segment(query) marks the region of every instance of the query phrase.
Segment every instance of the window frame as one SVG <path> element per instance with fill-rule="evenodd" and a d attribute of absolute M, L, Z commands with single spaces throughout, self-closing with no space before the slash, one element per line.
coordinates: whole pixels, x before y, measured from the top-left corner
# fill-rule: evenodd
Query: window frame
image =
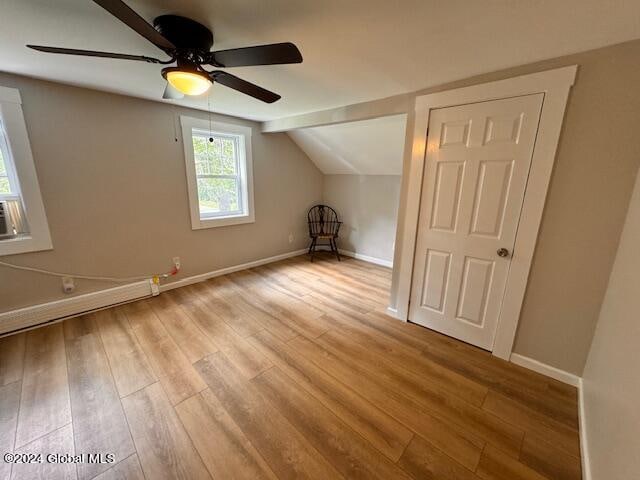
<path fill-rule="evenodd" d="M 0 154 L 5 167 L 5 175 L 0 176 L 0 178 L 7 178 L 11 192 L 8 194 L 0 192 L 0 201 L 5 200 L 12 200 L 20 198 L 20 187 L 15 170 L 7 136 L 5 130 L 4 123 L 0 115 Z"/>
<path fill-rule="evenodd" d="M 181 122 L 186 174 L 191 221 L 193 230 L 250 223 L 255 222 L 253 191 L 253 169 L 251 141 L 252 128 L 245 126 L 202 119 L 186 116 L 180 116 Z M 236 145 L 238 149 L 238 174 L 240 186 L 240 204 L 243 208 L 240 213 L 224 214 L 205 216 L 201 215 L 199 206 L 196 167 L 193 140 L 194 132 L 206 135 L 215 135 L 232 136 L 238 138 Z"/>
<path fill-rule="evenodd" d="M 232 139 L 234 144 L 235 168 L 236 174 L 232 175 L 228 174 L 198 174 L 196 169 L 196 184 L 200 178 L 214 178 L 234 180 L 239 190 L 238 201 L 238 209 L 234 211 L 226 212 L 205 214 L 200 211 L 200 219 L 210 219 L 236 216 L 241 215 L 245 212 L 246 196 L 243 192 L 246 190 L 245 185 L 246 171 L 244 159 L 245 157 L 243 136 L 225 133 L 219 131 L 209 132 L 208 130 L 192 129 L 192 138 L 197 135 L 206 140 L 208 136 L 214 136 L 218 138 L 223 138 Z M 194 162 L 195 160 L 195 152 L 194 154 Z"/>
<path fill-rule="evenodd" d="M 47 218 L 42 199 L 22 107 L 22 102 L 19 90 L 11 88 L 0 86 L 0 113 L 3 129 L 0 133 L 5 135 L 8 158 L 4 158 L 9 177 L 13 176 L 13 186 L 18 190 L 10 195 L 1 195 L 0 200 L 20 198 L 24 208 L 24 212 L 29 228 L 29 233 L 10 238 L 0 239 L 0 256 L 53 249 Z"/>

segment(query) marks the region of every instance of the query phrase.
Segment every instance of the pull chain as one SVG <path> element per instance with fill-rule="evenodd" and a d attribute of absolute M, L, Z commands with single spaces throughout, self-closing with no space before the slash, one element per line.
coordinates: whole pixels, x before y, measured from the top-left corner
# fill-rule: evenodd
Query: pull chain
<path fill-rule="evenodd" d="M 211 135 L 212 129 L 212 120 L 211 101 L 211 91 L 210 89 L 208 96 L 208 104 L 209 124 L 209 130 L 210 134 L 209 141 L 211 143 L 213 143 L 214 139 Z"/>
<path fill-rule="evenodd" d="M 178 116 L 177 111 L 175 104 L 173 106 L 173 110 L 172 121 L 174 133 L 174 138 L 175 142 L 178 142 L 178 137 L 177 128 L 176 124 Z"/>

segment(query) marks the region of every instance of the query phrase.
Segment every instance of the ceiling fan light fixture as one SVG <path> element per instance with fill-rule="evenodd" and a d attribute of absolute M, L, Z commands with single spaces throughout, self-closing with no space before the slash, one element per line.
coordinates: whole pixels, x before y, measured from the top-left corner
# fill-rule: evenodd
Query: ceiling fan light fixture
<path fill-rule="evenodd" d="M 200 95 L 208 91 L 212 84 L 211 80 L 206 74 L 195 71 L 182 69 L 178 67 L 168 68 L 163 70 L 163 75 L 172 87 L 184 94 L 193 96 Z"/>
<path fill-rule="evenodd" d="M 177 66 L 165 68 L 161 71 L 163 77 L 167 82 L 162 99 L 178 100 L 185 95 L 201 95 L 208 91 L 214 82 L 266 103 L 272 103 L 279 100 L 282 96 L 226 72 L 218 70 L 212 71 L 205 70 L 203 66 L 218 68 L 269 65 L 278 65 L 299 63 L 303 61 L 301 53 L 293 43 L 287 42 L 211 51 L 213 44 L 213 33 L 209 28 L 189 18 L 177 15 L 161 15 L 155 18 L 152 25 L 147 22 L 122 0 L 94 0 L 92 1 L 165 53 L 169 58 L 165 60 L 145 56 L 110 52 L 36 45 L 26 45 L 27 47 L 40 52 L 56 54 L 137 61 L 163 65 L 177 64 Z"/>

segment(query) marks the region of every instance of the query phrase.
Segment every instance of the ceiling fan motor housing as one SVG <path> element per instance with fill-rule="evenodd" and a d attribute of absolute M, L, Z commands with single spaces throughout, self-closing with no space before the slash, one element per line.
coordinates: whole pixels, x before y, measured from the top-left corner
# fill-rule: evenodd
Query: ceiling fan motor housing
<path fill-rule="evenodd" d="M 201 50 L 208 53 L 214 44 L 213 33 L 205 26 L 195 21 L 188 18 L 176 15 L 163 15 L 155 18 L 153 24 L 155 29 L 172 43 L 179 49 L 196 50 Z"/>
<path fill-rule="evenodd" d="M 163 98 L 180 99 L 176 93 L 181 92 L 188 95 L 198 95 L 206 91 L 214 80 L 218 83 L 266 103 L 272 103 L 280 99 L 279 95 L 227 72 L 215 69 L 221 68 L 302 63 L 302 54 L 292 42 L 284 42 L 215 51 L 211 51 L 214 41 L 213 33 L 209 28 L 191 19 L 177 15 L 163 15 L 156 17 L 152 26 L 122 0 L 92 0 L 97 4 L 165 53 L 170 58 L 166 60 L 138 55 L 80 49 L 54 47 L 38 45 L 26 45 L 31 49 L 39 52 L 136 61 L 164 65 L 177 64 L 162 69 L 161 74 L 177 92 L 165 90 Z M 203 66 L 215 67 L 210 71 Z"/>

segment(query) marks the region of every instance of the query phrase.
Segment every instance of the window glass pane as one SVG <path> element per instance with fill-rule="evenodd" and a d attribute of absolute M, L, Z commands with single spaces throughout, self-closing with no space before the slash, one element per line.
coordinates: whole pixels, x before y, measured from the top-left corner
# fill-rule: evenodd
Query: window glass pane
<path fill-rule="evenodd" d="M 236 213 L 241 210 L 238 183 L 235 178 L 197 178 L 199 207 L 201 216 L 212 216 L 228 213 Z"/>
<path fill-rule="evenodd" d="M 194 151 L 197 175 L 236 175 L 237 171 L 236 167 L 237 163 L 236 158 L 236 140 L 234 137 L 220 136 L 213 136 L 213 142 L 210 142 L 208 136 L 194 135 L 193 140 Z"/>
<path fill-rule="evenodd" d="M 0 194 L 10 194 L 11 192 L 9 182 L 7 177 L 0 177 Z"/>
<path fill-rule="evenodd" d="M 5 163 L 1 147 L 0 150 L 0 194 L 11 194 L 11 189 L 8 178 L 7 169 Z M 2 133 L 0 130 L 0 142 L 4 141 L 2 137 L 1 138 Z"/>
<path fill-rule="evenodd" d="M 2 151 L 0 148 L 0 176 L 7 176 L 7 172 L 3 156 Z"/>

